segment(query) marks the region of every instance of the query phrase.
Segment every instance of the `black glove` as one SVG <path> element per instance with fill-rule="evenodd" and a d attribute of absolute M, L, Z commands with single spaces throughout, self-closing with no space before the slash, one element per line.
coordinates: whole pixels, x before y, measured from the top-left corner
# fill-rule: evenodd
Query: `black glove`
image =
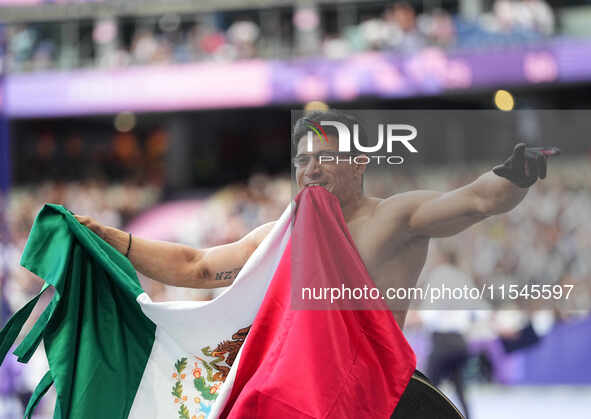
<path fill-rule="evenodd" d="M 524 143 L 518 143 L 514 148 L 512 155 L 502 164 L 494 167 L 493 172 L 497 175 L 507 179 L 519 187 L 526 188 L 534 184 L 538 179 L 545 179 L 547 171 L 547 157 L 561 154 L 557 147 L 546 148 L 542 147 L 529 147 Z"/>

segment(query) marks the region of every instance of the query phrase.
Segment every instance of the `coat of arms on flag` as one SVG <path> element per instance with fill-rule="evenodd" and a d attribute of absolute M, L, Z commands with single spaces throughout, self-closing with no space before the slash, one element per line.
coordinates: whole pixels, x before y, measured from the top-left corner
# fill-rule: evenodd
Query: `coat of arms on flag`
<path fill-rule="evenodd" d="M 179 404 L 179 419 L 204 419 L 208 417 L 212 406 L 217 397 L 219 389 L 224 382 L 248 333 L 250 326 L 238 330 L 233 336 L 231 340 L 226 340 L 220 343 L 213 349 L 208 346 L 201 349 L 201 356 L 193 355 L 193 366 L 189 365 L 191 361 L 186 356 L 176 360 L 172 376 L 172 389 L 173 403 Z"/>

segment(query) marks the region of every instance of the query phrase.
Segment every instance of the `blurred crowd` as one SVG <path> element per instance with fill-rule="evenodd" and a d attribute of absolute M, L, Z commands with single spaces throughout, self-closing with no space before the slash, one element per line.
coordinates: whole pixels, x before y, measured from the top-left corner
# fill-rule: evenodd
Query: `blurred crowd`
<path fill-rule="evenodd" d="M 475 17 L 469 18 L 442 8 L 421 9 L 419 13 L 413 3 L 404 1 L 373 3 L 369 9 L 366 3 L 350 4 L 341 10 L 336 6 L 302 6 L 288 9 L 184 15 L 172 14 L 148 18 L 103 18 L 93 21 L 17 24 L 7 26 L 8 52 L 7 71 L 16 72 L 83 67 L 102 67 L 106 68 L 206 61 L 229 61 L 259 58 L 287 58 L 297 56 L 325 56 L 331 58 L 340 58 L 356 52 L 376 50 L 398 52 L 416 51 L 427 46 L 437 46 L 443 48 L 468 48 L 509 45 L 542 40 L 555 34 L 555 13 L 545 0 L 495 0 L 489 10 Z"/>
<path fill-rule="evenodd" d="M 379 50 L 383 51 L 412 52 L 428 46 L 435 46 L 443 48 L 479 48 L 493 46 L 504 46 L 545 39 L 555 33 L 555 19 L 553 9 L 543 0 L 496 0 L 489 12 L 482 14 L 475 19 L 466 19 L 440 8 L 433 9 L 417 14 L 416 10 L 409 2 L 396 2 L 386 7 L 382 15 L 366 19 L 359 24 L 345 28 L 342 32 L 326 36 L 323 43 L 323 53 L 329 57 L 342 57 L 356 51 Z"/>
<path fill-rule="evenodd" d="M 133 183 L 109 184 L 99 181 L 92 181 L 65 183 L 52 181 L 33 186 L 16 188 L 11 191 L 6 208 L 6 215 L 9 241 L 2 244 L 2 265 L 0 269 L 4 280 L 2 297 L 8 305 L 11 312 L 17 311 L 35 293 L 39 291 L 42 281 L 19 265 L 19 260 L 36 216 L 45 203 L 61 204 L 77 214 L 87 214 L 109 225 L 121 228 L 124 222 L 158 202 L 161 190 L 152 186 L 139 186 Z"/>

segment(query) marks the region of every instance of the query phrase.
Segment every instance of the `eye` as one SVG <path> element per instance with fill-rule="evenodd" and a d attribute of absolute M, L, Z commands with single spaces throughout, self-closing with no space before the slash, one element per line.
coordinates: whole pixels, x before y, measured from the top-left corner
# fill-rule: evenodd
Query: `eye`
<path fill-rule="evenodd" d="M 332 151 L 322 151 L 318 153 L 317 152 L 317 156 L 318 162 L 324 165 L 332 165 L 336 164 L 339 154 L 338 152 Z"/>
<path fill-rule="evenodd" d="M 293 163 L 295 167 L 302 167 L 307 166 L 310 160 L 310 156 L 304 155 L 300 155 L 302 156 L 295 156 L 293 159 Z"/>

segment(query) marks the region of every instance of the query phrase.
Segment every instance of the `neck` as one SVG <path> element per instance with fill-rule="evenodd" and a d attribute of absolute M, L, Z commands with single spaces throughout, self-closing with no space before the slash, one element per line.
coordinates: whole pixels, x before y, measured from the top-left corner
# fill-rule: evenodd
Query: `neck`
<path fill-rule="evenodd" d="M 341 207 L 345 221 L 347 222 L 351 220 L 362 206 L 365 199 L 365 197 L 361 191 L 359 191 L 349 198 L 345 203 L 341 202 Z"/>

